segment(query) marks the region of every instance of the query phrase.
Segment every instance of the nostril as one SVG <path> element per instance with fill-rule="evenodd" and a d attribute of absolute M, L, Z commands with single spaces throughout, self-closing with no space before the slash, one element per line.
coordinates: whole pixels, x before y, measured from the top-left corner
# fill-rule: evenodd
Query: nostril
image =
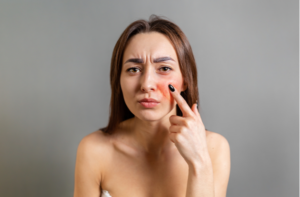
<path fill-rule="evenodd" d="M 149 85 L 147 86 L 143 86 L 141 87 L 141 91 L 144 92 L 154 91 L 155 89 L 153 85 Z"/>

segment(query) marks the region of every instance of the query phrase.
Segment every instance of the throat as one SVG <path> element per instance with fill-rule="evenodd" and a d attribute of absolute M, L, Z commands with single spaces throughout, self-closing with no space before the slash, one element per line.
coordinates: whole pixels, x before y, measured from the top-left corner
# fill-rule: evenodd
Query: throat
<path fill-rule="evenodd" d="M 169 119 L 163 121 L 155 122 L 146 122 L 134 117 L 134 118 L 127 120 L 125 125 L 123 123 L 123 131 L 127 135 L 131 145 L 136 151 L 146 156 L 153 157 L 158 157 L 175 148 L 176 148 L 174 144 L 170 139 L 169 134 L 169 128 L 170 126 Z"/>
<path fill-rule="evenodd" d="M 140 130 L 142 131 L 135 133 L 135 139 L 139 150 L 141 150 L 145 155 L 149 155 L 151 157 L 158 157 L 163 154 L 167 152 L 175 146 L 170 140 L 168 130 L 157 130 L 154 132 L 149 132 L 144 130 Z"/>

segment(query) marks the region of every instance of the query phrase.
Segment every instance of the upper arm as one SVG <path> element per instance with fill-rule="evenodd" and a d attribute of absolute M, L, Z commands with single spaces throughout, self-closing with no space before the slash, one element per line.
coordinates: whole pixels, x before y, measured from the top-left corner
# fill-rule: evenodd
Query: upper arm
<path fill-rule="evenodd" d="M 212 162 L 213 168 L 214 179 L 214 183 L 215 197 L 224 197 L 226 196 L 227 188 L 229 180 L 230 172 L 230 164 L 231 166 L 230 157 L 230 149 L 229 144 L 225 137 L 217 133 L 212 132 L 209 138 L 209 150 Z"/>
<path fill-rule="evenodd" d="M 99 197 L 100 195 L 100 189 L 101 175 L 99 167 L 96 165 L 97 157 L 97 153 L 92 135 L 87 135 L 89 136 L 84 137 L 79 144 L 77 151 L 75 170 L 75 178 L 74 193 L 74 197 L 84 197 L 88 196 L 91 197 L 95 196 Z"/>

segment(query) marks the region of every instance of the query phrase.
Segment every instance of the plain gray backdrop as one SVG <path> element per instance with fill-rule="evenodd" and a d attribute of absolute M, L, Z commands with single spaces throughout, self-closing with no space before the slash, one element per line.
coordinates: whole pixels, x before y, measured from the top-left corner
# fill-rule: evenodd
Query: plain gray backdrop
<path fill-rule="evenodd" d="M 238 0 L 216 1 L 201 0 L 179 1 L 142 0 L 120 1 L 19 1 L 0 1 L 0 197 L 26 196 L 31 197 L 64 197 L 73 196 L 75 159 L 78 144 L 84 136 L 107 124 L 109 112 L 110 92 L 109 79 L 110 61 L 113 48 L 122 31 L 132 22 L 139 19 L 148 19 L 151 13 L 167 17 L 178 25 L 184 31 L 190 42 L 197 62 L 200 99 L 200 111 L 206 128 L 222 135 L 229 141 L 231 149 L 231 173 L 227 193 L 227 197 L 293 197 L 299 195 L 299 145 L 299 66 L 299 2 L 290 0 Z"/>

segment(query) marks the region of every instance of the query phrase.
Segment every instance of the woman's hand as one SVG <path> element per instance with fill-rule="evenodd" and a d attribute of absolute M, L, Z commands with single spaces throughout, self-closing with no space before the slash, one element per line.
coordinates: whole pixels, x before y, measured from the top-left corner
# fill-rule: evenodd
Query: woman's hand
<path fill-rule="evenodd" d="M 211 162 L 208 152 L 206 140 L 206 136 L 205 127 L 203 123 L 199 112 L 198 111 L 196 102 L 191 109 L 186 101 L 174 87 L 169 85 L 170 92 L 177 103 L 183 114 L 182 117 L 174 115 L 170 116 L 170 121 L 171 125 L 169 129 L 170 133 L 170 139 L 176 146 L 181 154 L 188 164 L 190 166 L 200 166 L 207 162 Z"/>

